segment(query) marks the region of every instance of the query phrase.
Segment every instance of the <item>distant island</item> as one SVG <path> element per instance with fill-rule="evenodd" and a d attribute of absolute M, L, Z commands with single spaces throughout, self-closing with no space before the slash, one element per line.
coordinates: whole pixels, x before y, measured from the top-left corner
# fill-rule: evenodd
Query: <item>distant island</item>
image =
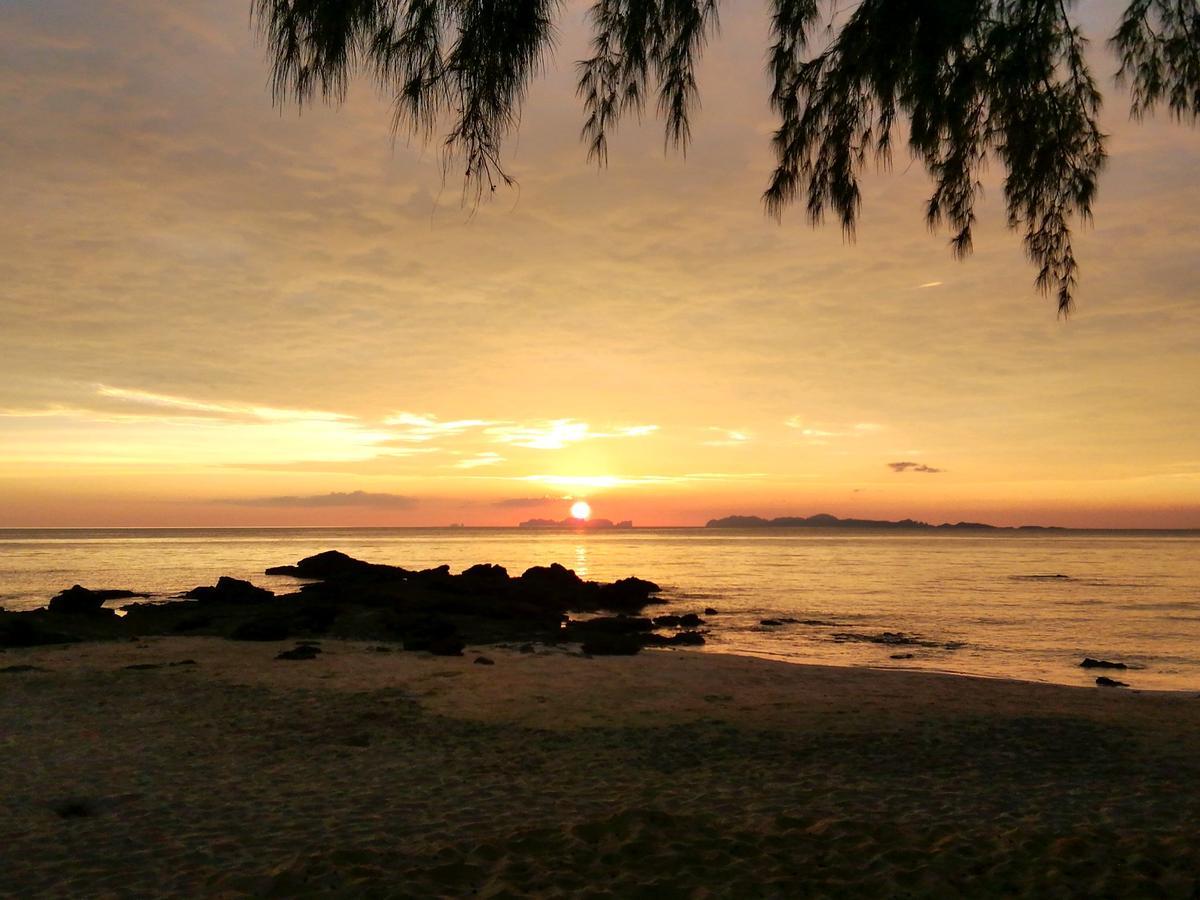
<path fill-rule="evenodd" d="M 768 519 L 757 516 L 736 515 L 710 520 L 705 525 L 709 528 L 861 528 L 907 530 L 987 530 L 1054 531 L 1066 530 L 1057 526 L 1024 525 L 1013 527 L 970 522 L 946 523 L 936 525 L 912 519 L 905 519 L 897 521 L 848 518 L 844 519 L 825 513 L 805 517 L 780 517 Z"/>
<path fill-rule="evenodd" d="M 633 527 L 632 521 L 626 520 L 615 523 L 608 519 L 599 518 L 595 519 L 583 519 L 569 518 L 561 520 L 556 520 L 535 518 L 521 522 L 518 527 L 530 529 L 561 529 L 584 530 L 628 529 Z"/>

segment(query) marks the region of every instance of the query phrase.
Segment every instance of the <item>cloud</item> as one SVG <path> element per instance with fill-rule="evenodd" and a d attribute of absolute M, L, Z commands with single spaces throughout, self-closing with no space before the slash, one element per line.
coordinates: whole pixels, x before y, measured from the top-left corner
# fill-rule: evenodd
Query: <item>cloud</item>
<path fill-rule="evenodd" d="M 185 397 L 99 384 L 94 392 L 100 397 L 136 407 L 147 407 L 160 414 L 187 416 L 215 417 L 245 421 L 285 422 L 292 421 L 346 421 L 353 417 L 332 412 L 230 403 L 207 402 Z"/>
<path fill-rule="evenodd" d="M 901 473 L 909 471 L 920 473 L 941 473 L 946 470 L 911 461 L 899 461 L 886 464 L 896 473 Z"/>
<path fill-rule="evenodd" d="M 639 437 L 651 434 L 658 430 L 658 425 L 641 425 L 620 427 L 608 432 L 593 431 L 588 423 L 567 418 L 528 423 L 498 423 L 484 430 L 496 442 L 529 449 L 562 449 L 571 444 L 589 440 Z"/>
<path fill-rule="evenodd" d="M 517 480 L 536 482 L 558 487 L 573 488 L 609 488 L 632 487 L 652 485 L 673 485 L 694 482 L 719 481 L 738 479 L 754 479 L 766 477 L 765 473 L 718 473 L 698 472 L 675 475 L 647 475 L 627 476 L 605 475 L 569 475 L 543 474 L 520 476 L 513 476 Z"/>
<path fill-rule="evenodd" d="M 282 496 L 258 498 L 242 498 L 226 500 L 228 504 L 242 506 L 286 508 L 308 508 L 359 507 L 381 509 L 410 509 L 419 505 L 420 501 L 409 496 L 387 493 L 372 493 L 359 490 L 351 492 L 333 492 L 326 494 L 303 496 Z"/>
<path fill-rule="evenodd" d="M 871 422 L 862 422 L 850 424 L 834 425 L 817 424 L 808 422 L 801 416 L 797 415 L 789 418 L 784 422 L 786 426 L 800 432 L 801 436 L 811 443 L 818 444 L 825 444 L 829 438 L 859 438 L 882 431 L 885 426 Z"/>
<path fill-rule="evenodd" d="M 475 419 L 467 419 L 442 422 L 436 416 L 399 412 L 384 418 L 383 424 L 392 427 L 401 427 L 392 440 L 400 442 L 423 442 L 442 437 L 459 435 L 467 431 L 492 424 L 489 420 Z"/>
<path fill-rule="evenodd" d="M 722 447 L 743 446 L 752 439 L 748 432 L 717 427 L 709 427 L 708 431 L 716 433 L 719 437 L 703 442 L 705 446 Z"/>
<path fill-rule="evenodd" d="M 392 430 L 388 445 L 401 445 L 462 436 L 468 432 L 480 430 L 490 442 L 528 449 L 556 450 L 587 440 L 639 437 L 658 431 L 657 425 L 639 425 L 619 427 L 609 431 L 595 431 L 588 423 L 568 418 L 526 421 L 478 419 L 440 421 L 435 415 L 398 412 L 383 418 L 383 425 Z M 464 461 L 457 466 L 463 468 L 492 464 L 503 459 L 497 454 L 479 453 L 473 461 Z"/>
<path fill-rule="evenodd" d="M 460 460 L 452 465 L 454 468 L 465 469 L 470 469 L 493 465 L 503 462 L 506 458 L 497 453 L 488 451 L 478 453 L 473 456 Z"/>
<path fill-rule="evenodd" d="M 564 498 L 557 497 L 543 496 L 530 498 L 506 498 L 490 504 L 496 508 L 517 509 L 536 508 L 561 504 Z"/>

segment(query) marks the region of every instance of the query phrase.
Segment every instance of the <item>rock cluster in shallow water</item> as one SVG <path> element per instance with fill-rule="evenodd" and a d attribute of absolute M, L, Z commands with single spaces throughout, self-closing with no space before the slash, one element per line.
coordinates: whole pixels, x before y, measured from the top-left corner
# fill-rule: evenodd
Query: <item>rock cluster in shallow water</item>
<path fill-rule="evenodd" d="M 502 565 L 480 564 L 453 575 L 447 565 L 421 571 L 359 560 L 338 551 L 326 551 L 292 565 L 268 568 L 266 574 L 307 580 L 293 593 L 281 595 L 243 580 L 222 576 L 215 585 L 195 587 L 171 601 L 125 605 L 122 617 L 103 605 L 106 600 L 146 596 L 129 591 L 92 591 L 77 585 L 58 595 L 46 610 L 0 614 L 0 646 L 19 646 L 154 634 L 218 635 L 237 640 L 274 641 L 325 635 L 344 638 L 395 641 L 406 649 L 458 656 L 468 644 L 576 641 L 585 644 L 585 652 L 599 654 L 636 652 L 645 646 L 699 645 L 705 640 L 696 628 L 704 623 L 695 613 L 647 618 L 639 615 L 648 605 L 660 603 L 658 584 L 631 576 L 609 583 L 586 581 L 563 565 L 535 566 L 513 578 Z"/>

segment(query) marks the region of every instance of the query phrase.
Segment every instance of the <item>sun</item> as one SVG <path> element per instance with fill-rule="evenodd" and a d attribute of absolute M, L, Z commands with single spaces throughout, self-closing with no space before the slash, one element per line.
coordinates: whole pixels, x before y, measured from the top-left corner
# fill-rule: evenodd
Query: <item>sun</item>
<path fill-rule="evenodd" d="M 572 504 L 570 508 L 570 514 L 573 519 L 582 520 L 588 520 L 591 514 L 591 507 L 586 501 L 580 500 Z"/>

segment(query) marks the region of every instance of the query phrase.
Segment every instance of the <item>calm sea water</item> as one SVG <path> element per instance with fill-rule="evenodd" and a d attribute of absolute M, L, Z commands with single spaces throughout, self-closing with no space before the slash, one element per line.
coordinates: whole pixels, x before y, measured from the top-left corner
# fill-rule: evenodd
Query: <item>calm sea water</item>
<path fill-rule="evenodd" d="M 1118 676 L 1136 688 L 1200 690 L 1200 534 L 1102 533 L 931 534 L 858 531 L 655 529 L 584 533 L 486 529 L 322 529 L 0 530 L 0 605 L 13 610 L 41 606 L 57 591 L 78 582 L 90 587 L 145 590 L 166 596 L 229 574 L 280 591 L 294 590 L 295 581 L 261 575 L 267 566 L 289 563 L 321 550 L 339 549 L 357 557 L 416 569 L 448 563 L 455 572 L 477 562 L 501 563 L 515 575 L 529 566 L 560 562 L 589 579 L 608 580 L 633 574 L 659 582 L 678 611 L 717 607 L 707 649 L 814 663 L 915 668 L 1081 685 L 1092 684 L 1096 673 L 1077 668 L 1083 656 L 1117 659 L 1138 667 Z M 844 638 L 900 631 L 939 646 L 891 646 Z M 759 620 L 780 616 L 825 623 L 763 627 Z M 896 653 L 913 653 L 912 659 L 892 659 Z"/>

